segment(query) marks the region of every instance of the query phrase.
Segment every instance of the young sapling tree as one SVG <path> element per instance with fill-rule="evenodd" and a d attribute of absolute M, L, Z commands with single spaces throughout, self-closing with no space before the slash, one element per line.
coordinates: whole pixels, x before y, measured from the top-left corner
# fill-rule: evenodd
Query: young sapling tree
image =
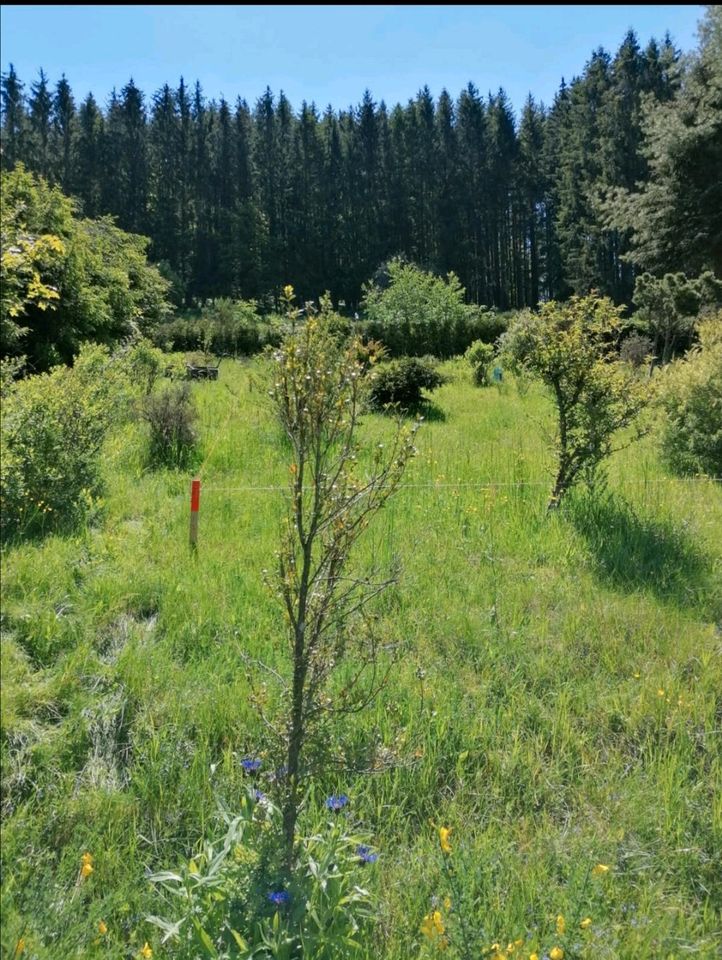
<path fill-rule="evenodd" d="M 293 862 L 295 829 L 301 797 L 300 782 L 307 751 L 332 715 L 355 712 L 367 705 L 379 690 L 386 672 L 381 663 L 383 652 L 365 610 L 368 603 L 395 580 L 362 575 L 349 567 L 353 547 L 371 520 L 397 489 L 414 450 L 414 439 L 418 424 L 406 426 L 399 420 L 388 443 L 379 443 L 363 468 L 359 462 L 358 427 L 368 387 L 364 347 L 359 339 L 345 339 L 327 298 L 323 298 L 319 314 L 307 309 L 305 320 L 293 307 L 293 288 L 284 287 L 284 300 L 290 323 L 289 333 L 272 358 L 271 401 L 292 450 L 288 512 L 283 528 L 276 569 L 266 574 L 285 611 L 292 667 L 283 737 L 285 757 L 283 832 L 288 866 Z"/>
<path fill-rule="evenodd" d="M 547 386 L 555 403 L 557 416 L 556 451 L 556 474 L 548 509 L 557 507 L 566 493 L 580 477 L 592 480 L 601 463 L 613 452 L 613 437 L 617 432 L 633 423 L 650 398 L 649 381 L 619 360 L 619 340 L 625 325 L 621 315 L 622 308 L 615 306 L 609 298 L 601 298 L 593 294 L 585 297 L 574 297 L 567 303 L 548 302 L 542 305 L 538 313 L 526 312 L 519 316 L 502 338 L 502 354 L 512 369 L 535 376 Z M 642 430 L 637 430 L 632 440 L 641 435 Z"/>

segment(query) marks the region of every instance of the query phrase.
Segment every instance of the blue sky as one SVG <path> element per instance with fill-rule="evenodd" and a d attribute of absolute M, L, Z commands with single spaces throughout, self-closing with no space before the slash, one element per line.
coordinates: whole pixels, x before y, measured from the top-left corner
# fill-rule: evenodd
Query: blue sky
<path fill-rule="evenodd" d="M 696 47 L 696 26 L 704 11 L 701 5 L 455 6 L 425 5 L 235 6 L 72 6 L 19 5 L 0 7 L 0 62 L 4 72 L 11 61 L 27 88 L 42 66 L 54 84 L 64 71 L 78 100 L 92 90 L 103 105 L 113 87 L 121 88 L 131 76 L 148 96 L 167 81 L 174 85 L 182 74 L 189 83 L 199 78 L 207 97 L 246 98 L 252 105 L 268 84 L 275 94 L 282 89 L 297 108 L 303 99 L 339 109 L 359 102 L 365 88 L 390 105 L 410 99 L 426 83 L 436 97 L 445 86 L 454 97 L 470 79 L 484 94 L 503 85 L 518 111 L 529 92 L 549 104 L 563 75 L 567 80 L 581 71 L 592 50 L 600 45 L 613 52 L 631 26 L 642 44 L 669 31 L 676 45 L 686 51 Z"/>

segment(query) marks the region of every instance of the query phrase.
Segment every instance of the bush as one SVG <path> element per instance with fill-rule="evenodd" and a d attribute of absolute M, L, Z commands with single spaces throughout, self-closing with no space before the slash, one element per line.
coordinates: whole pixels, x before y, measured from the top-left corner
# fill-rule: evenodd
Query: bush
<path fill-rule="evenodd" d="M 382 341 L 393 356 L 420 356 L 431 354 L 440 357 L 448 357 L 462 351 L 475 338 L 469 335 L 470 317 L 473 310 L 464 303 L 464 289 L 455 275 L 451 272 L 446 280 L 421 270 L 414 265 L 395 260 L 387 266 L 388 279 L 383 286 L 367 285 L 364 289 L 364 307 L 366 315 L 362 330 L 366 336 Z"/>
<path fill-rule="evenodd" d="M 255 300 L 235 301 L 228 298 L 220 298 L 209 303 L 202 314 L 180 317 L 158 327 L 154 336 L 155 343 L 169 351 L 202 351 L 216 355 L 251 355 L 261 352 L 267 346 L 279 346 L 283 332 L 283 321 L 277 316 L 262 317 L 258 312 L 258 305 Z"/>
<path fill-rule="evenodd" d="M 484 386 L 489 384 L 488 368 L 492 361 L 494 356 L 494 347 L 477 339 L 466 351 L 465 357 L 472 367 L 472 374 L 474 383 L 478 386 Z"/>
<path fill-rule="evenodd" d="M 298 860 L 291 872 L 280 864 L 281 811 L 256 789 L 250 789 L 237 816 L 223 813 L 227 831 L 216 845 L 206 843 L 201 854 L 175 872 L 165 871 L 149 878 L 164 890 L 162 909 L 172 908 L 172 916 L 146 918 L 164 932 L 162 942 L 172 942 L 172 955 L 180 960 L 196 960 L 199 956 L 234 957 L 261 960 L 338 960 L 365 955 L 373 917 L 371 896 L 362 885 L 375 857 L 357 836 L 346 834 L 338 822 L 329 824 L 308 837 L 298 838 Z"/>
<path fill-rule="evenodd" d="M 150 425 L 150 445 L 149 454 L 151 462 L 155 465 L 183 467 L 188 464 L 197 442 L 197 436 L 194 426 L 197 414 L 192 402 L 190 385 L 186 383 L 174 383 L 157 393 L 149 395 L 146 399 L 142 411 L 142 417 Z"/>
<path fill-rule="evenodd" d="M 654 343 L 647 337 L 634 333 L 623 341 L 620 348 L 620 357 L 622 361 L 630 363 L 633 367 L 639 367 L 646 363 L 654 354 Z"/>
<path fill-rule="evenodd" d="M 132 384 L 136 386 L 142 394 L 147 395 L 151 393 L 157 381 L 164 373 L 166 365 L 165 359 L 161 350 L 153 346 L 149 340 L 142 338 L 124 347 L 120 352 L 123 365 Z"/>
<path fill-rule="evenodd" d="M 722 311 L 716 316 L 700 323 L 698 330 L 700 343 L 688 355 L 687 359 L 676 361 L 664 371 L 659 383 L 658 400 L 667 415 L 662 434 L 662 449 L 664 457 L 673 470 L 681 474 L 704 473 L 714 477 L 722 477 Z"/>
<path fill-rule="evenodd" d="M 123 417 L 129 409 L 131 386 L 121 366 L 104 346 L 83 345 L 72 369 L 61 365 L 47 373 L 8 383 L 3 400 L 0 467 L 0 494 L 2 501 L 2 538 L 39 529 L 46 530 L 80 519 L 93 504 L 100 484 L 100 451 L 109 427 Z"/>
<path fill-rule="evenodd" d="M 369 374 L 370 384 L 369 401 L 372 408 L 381 409 L 388 405 L 396 404 L 402 409 L 415 409 L 425 399 L 422 395 L 422 390 L 434 390 L 444 383 L 445 379 L 436 368 L 434 358 L 430 357 L 416 358 L 410 356 L 380 364 Z"/>

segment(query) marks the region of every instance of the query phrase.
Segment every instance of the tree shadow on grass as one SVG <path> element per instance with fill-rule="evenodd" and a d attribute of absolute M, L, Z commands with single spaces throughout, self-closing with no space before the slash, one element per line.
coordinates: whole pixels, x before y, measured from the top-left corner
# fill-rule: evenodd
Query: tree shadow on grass
<path fill-rule="evenodd" d="M 577 530 L 587 542 L 593 556 L 595 571 L 600 578 L 616 588 L 629 592 L 648 590 L 661 600 L 685 608 L 695 608 L 705 616 L 720 617 L 720 597 L 714 595 L 712 580 L 712 562 L 681 522 L 639 514 L 629 503 L 618 497 L 610 495 L 597 499 L 587 496 L 570 499 L 568 515 Z"/>
<path fill-rule="evenodd" d="M 386 405 L 381 409 L 373 412 L 381 413 L 394 417 L 400 416 L 407 419 L 416 419 L 420 417 L 426 422 L 446 422 L 448 418 L 447 413 L 433 401 L 424 397 L 418 404 L 403 407 L 398 404 L 390 404 Z"/>

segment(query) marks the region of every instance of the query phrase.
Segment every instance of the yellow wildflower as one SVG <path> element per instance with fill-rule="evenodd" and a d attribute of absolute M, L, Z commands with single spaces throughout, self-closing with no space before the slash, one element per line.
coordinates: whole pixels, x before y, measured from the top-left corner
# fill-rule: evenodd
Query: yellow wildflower
<path fill-rule="evenodd" d="M 564 956 L 564 952 L 562 948 L 556 946 L 551 949 L 549 956 L 551 960 L 563 960 Z"/>
<path fill-rule="evenodd" d="M 145 960 L 150 960 L 153 955 L 153 951 L 146 940 L 143 947 L 140 952 L 141 957 Z"/>
<path fill-rule="evenodd" d="M 659 688 L 657 692 L 657 694 L 659 697 L 663 697 L 665 696 L 665 692 L 663 688 Z"/>
<path fill-rule="evenodd" d="M 532 952 L 529 957 L 529 960 L 539 960 L 538 954 L 536 952 Z"/>
<path fill-rule="evenodd" d="M 286 284 L 283 289 L 283 293 L 285 298 L 291 300 L 294 296 L 294 287 L 290 284 Z"/>
<path fill-rule="evenodd" d="M 580 922 L 580 928 L 582 929 L 586 929 L 590 927 L 592 923 L 592 919 L 589 917 L 587 917 Z"/>
<path fill-rule="evenodd" d="M 601 863 L 599 863 L 591 871 L 593 876 L 601 876 L 609 872 L 609 866 Z"/>
<path fill-rule="evenodd" d="M 564 935 L 566 928 L 565 920 L 563 915 L 558 915 L 556 919 L 556 931 L 559 936 Z"/>
<path fill-rule="evenodd" d="M 444 853 L 452 853 L 452 848 L 449 842 L 449 837 L 452 831 L 452 828 L 441 827 L 439 830 L 439 835 L 441 848 Z"/>
<path fill-rule="evenodd" d="M 26 944 L 24 938 L 21 937 L 18 941 L 15 948 L 14 956 L 19 956 L 24 952 Z"/>
<path fill-rule="evenodd" d="M 87 878 L 93 871 L 93 867 L 88 863 L 83 863 L 80 873 L 83 878 Z"/>
<path fill-rule="evenodd" d="M 444 905 L 445 909 L 450 910 L 451 910 L 452 904 L 451 898 L 447 895 L 444 900 Z"/>
<path fill-rule="evenodd" d="M 519 938 L 514 941 L 514 945 L 515 947 L 519 947 L 523 945 L 523 938 Z"/>
<path fill-rule="evenodd" d="M 108 928 L 106 924 L 102 919 L 98 923 L 98 930 L 101 936 L 105 936 L 108 932 Z"/>
<path fill-rule="evenodd" d="M 439 936 L 444 934 L 445 929 L 440 911 L 435 911 L 425 916 L 420 928 L 421 932 L 429 939 L 433 942 Z"/>
<path fill-rule="evenodd" d="M 93 856 L 89 852 L 85 852 L 81 858 L 81 863 L 84 865 L 92 865 L 93 860 Z"/>

